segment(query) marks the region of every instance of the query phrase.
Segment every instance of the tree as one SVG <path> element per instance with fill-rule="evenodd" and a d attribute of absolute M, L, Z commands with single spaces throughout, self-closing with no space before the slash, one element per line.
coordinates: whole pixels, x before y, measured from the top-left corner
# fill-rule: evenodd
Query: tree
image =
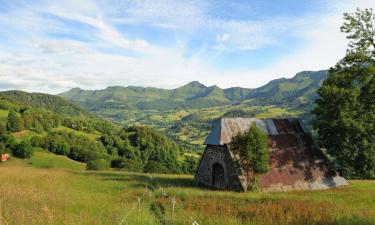
<path fill-rule="evenodd" d="M 186 156 L 182 165 L 182 171 L 187 174 L 194 174 L 196 171 L 199 163 L 199 159 L 198 157 L 190 156 Z"/>
<path fill-rule="evenodd" d="M 243 133 L 240 133 L 233 138 L 230 144 L 230 148 L 235 157 L 236 164 L 241 168 L 249 184 L 249 188 L 257 186 L 257 181 L 258 175 L 264 173 L 268 172 L 269 166 L 269 159 L 268 138 L 267 134 L 257 127 L 255 123 L 253 123 L 248 130 Z"/>
<path fill-rule="evenodd" d="M 375 30 L 374 28 L 375 16 L 373 13 L 373 9 L 367 9 L 361 10 L 358 8 L 355 13 L 344 13 L 344 19 L 345 21 L 341 27 L 340 30 L 345 33 L 348 34 L 347 37 L 350 41 L 349 46 L 348 53 L 357 53 L 359 52 L 371 54 L 375 54 L 374 49 L 375 51 Z"/>
<path fill-rule="evenodd" d="M 113 160 L 112 159 L 111 166 L 113 168 L 115 168 L 132 172 L 142 172 L 143 170 L 142 164 L 140 162 L 124 158 L 118 158 Z"/>
<path fill-rule="evenodd" d="M 7 124 L 7 130 L 12 131 L 10 132 L 15 132 L 22 131 L 23 129 L 23 123 L 21 118 L 19 114 L 13 110 L 10 110 L 8 115 Z"/>
<path fill-rule="evenodd" d="M 371 8 L 363 10 L 358 9 L 354 14 L 344 13 L 345 22 L 341 29 L 351 41 L 346 56 L 331 69 L 327 78 L 317 92 L 318 96 L 315 103 L 315 107 L 312 112 L 314 116 L 313 125 L 318 134 L 319 145 L 327 149 L 327 153 L 334 157 L 340 166 L 338 169 L 343 175 L 349 178 L 375 178 L 375 63 L 375 44 L 374 40 L 375 36 L 374 25 L 375 16 Z"/>
<path fill-rule="evenodd" d="M 31 144 L 29 140 L 27 139 L 25 140 L 24 140 L 19 144 L 14 147 L 13 151 L 13 155 L 19 158 L 29 158 L 33 155 L 34 151 L 34 149 Z"/>
<path fill-rule="evenodd" d="M 6 147 L 4 143 L 0 142 L 0 154 L 2 154 L 6 153 Z"/>
<path fill-rule="evenodd" d="M 109 162 L 107 160 L 103 159 L 93 159 L 95 160 L 91 160 L 87 162 L 86 167 L 87 170 L 105 170 L 109 168 Z"/>
<path fill-rule="evenodd" d="M 149 173 L 166 174 L 171 173 L 171 170 L 168 169 L 165 164 L 161 163 L 156 161 L 150 160 L 147 164 L 144 169 L 144 172 Z"/>

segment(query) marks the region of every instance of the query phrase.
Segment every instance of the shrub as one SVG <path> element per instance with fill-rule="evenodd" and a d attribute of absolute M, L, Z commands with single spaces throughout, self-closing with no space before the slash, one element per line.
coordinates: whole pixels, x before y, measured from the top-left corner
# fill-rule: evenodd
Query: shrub
<path fill-rule="evenodd" d="M 199 162 L 199 158 L 192 156 L 186 156 L 182 165 L 182 171 L 185 173 L 190 174 L 194 174 L 196 172 Z"/>
<path fill-rule="evenodd" d="M 95 160 L 88 161 L 86 167 L 87 170 L 105 170 L 109 168 L 109 162 L 107 160 L 103 159 L 93 159 Z"/>
<path fill-rule="evenodd" d="M 2 154 L 6 153 L 6 147 L 4 143 L 0 142 L 0 154 Z"/>
<path fill-rule="evenodd" d="M 19 158 L 28 158 L 32 157 L 33 153 L 34 153 L 34 149 L 31 144 L 30 141 L 31 140 L 25 139 L 27 140 L 23 140 L 20 144 L 15 145 L 15 146 L 13 150 L 13 155 Z"/>
<path fill-rule="evenodd" d="M 161 163 L 156 161 L 150 160 L 145 167 L 144 171 L 147 173 L 153 173 L 164 174 L 171 173 L 171 172 L 165 165 Z"/>
<path fill-rule="evenodd" d="M 41 141 L 42 141 L 40 137 L 38 136 L 32 136 L 30 139 L 31 145 L 34 147 L 40 147 Z"/>
<path fill-rule="evenodd" d="M 142 164 L 137 161 L 132 160 L 123 158 L 119 158 L 114 160 L 111 162 L 111 167 L 114 168 L 122 169 L 127 171 L 134 172 L 142 172 L 143 169 Z"/>

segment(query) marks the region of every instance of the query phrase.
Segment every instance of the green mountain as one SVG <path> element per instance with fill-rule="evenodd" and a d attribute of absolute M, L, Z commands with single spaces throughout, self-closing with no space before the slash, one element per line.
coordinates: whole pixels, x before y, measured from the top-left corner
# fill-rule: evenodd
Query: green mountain
<path fill-rule="evenodd" d="M 310 118 L 309 113 L 316 95 L 316 90 L 327 75 L 327 70 L 320 71 L 304 71 L 297 74 L 292 78 L 283 78 L 271 81 L 262 87 L 252 89 L 237 87 L 223 89 L 216 86 L 207 86 L 195 81 L 175 89 L 165 89 L 145 87 L 111 87 L 101 90 L 84 90 L 76 88 L 58 95 L 100 116 L 124 125 L 140 124 L 150 126 L 166 132 L 169 136 L 182 143 L 201 144 L 209 129 L 212 120 L 221 116 L 235 117 L 237 116 L 260 117 L 296 116 L 300 117 L 308 122 Z"/>

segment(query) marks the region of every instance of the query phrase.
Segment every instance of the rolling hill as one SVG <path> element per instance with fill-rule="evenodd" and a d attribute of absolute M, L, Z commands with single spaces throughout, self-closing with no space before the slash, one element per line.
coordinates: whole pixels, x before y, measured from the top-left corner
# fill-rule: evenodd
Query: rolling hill
<path fill-rule="evenodd" d="M 74 116 L 83 115 L 88 116 L 89 114 L 85 110 L 78 106 L 58 96 L 41 93 L 31 93 L 15 90 L 10 91 L 6 91 L 0 92 L 0 96 L 4 99 L 12 102 L 16 102 L 20 105 L 46 109 L 58 114 L 63 115 L 69 115 Z"/>
<path fill-rule="evenodd" d="M 34 150 L 42 150 L 65 156 L 73 160 L 90 164 L 101 164 L 106 168 L 110 167 L 140 172 L 187 173 L 192 173 L 192 165 L 197 163 L 196 153 L 193 158 L 188 150 L 167 137 L 162 133 L 151 128 L 138 126 L 122 127 L 94 115 L 88 113 L 58 96 L 36 93 L 28 93 L 19 91 L 0 92 L 0 150 L 10 153 L 19 158 L 29 158 Z"/>
<path fill-rule="evenodd" d="M 320 71 L 303 71 L 288 79 L 284 78 L 274 80 L 261 87 L 252 89 L 237 87 L 222 89 L 217 86 L 206 86 L 196 81 L 191 82 L 181 87 L 174 89 L 165 89 L 146 87 L 123 87 L 119 86 L 111 87 L 101 90 L 83 90 L 78 87 L 58 95 L 96 114 L 117 123 L 125 125 L 141 124 L 151 126 L 164 131 L 171 137 L 180 142 L 192 144 L 201 144 L 209 129 L 212 120 L 221 116 L 234 117 L 238 116 L 259 117 L 298 116 L 309 123 L 309 112 L 316 94 L 316 90 L 327 75 L 327 70 Z"/>

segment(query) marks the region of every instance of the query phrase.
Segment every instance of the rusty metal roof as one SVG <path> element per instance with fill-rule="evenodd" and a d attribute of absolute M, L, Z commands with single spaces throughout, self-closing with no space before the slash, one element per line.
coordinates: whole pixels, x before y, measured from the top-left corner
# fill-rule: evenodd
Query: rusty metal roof
<path fill-rule="evenodd" d="M 215 121 L 212 128 L 211 132 L 204 142 L 205 145 L 222 145 L 230 143 L 231 139 L 236 135 L 249 129 L 253 122 L 259 128 L 269 135 L 275 135 L 287 133 L 302 133 L 307 132 L 297 119 L 267 119 L 245 118 L 222 118 Z"/>
<path fill-rule="evenodd" d="M 304 190 L 311 189 L 325 189 L 333 187 L 344 186 L 348 185 L 348 182 L 345 178 L 341 177 L 332 169 L 319 149 L 315 147 L 312 139 L 310 135 L 306 133 L 283 133 L 285 134 L 273 135 L 269 135 L 270 160 L 269 165 L 269 172 L 260 176 L 260 186 L 265 189 L 272 191 Z"/>

